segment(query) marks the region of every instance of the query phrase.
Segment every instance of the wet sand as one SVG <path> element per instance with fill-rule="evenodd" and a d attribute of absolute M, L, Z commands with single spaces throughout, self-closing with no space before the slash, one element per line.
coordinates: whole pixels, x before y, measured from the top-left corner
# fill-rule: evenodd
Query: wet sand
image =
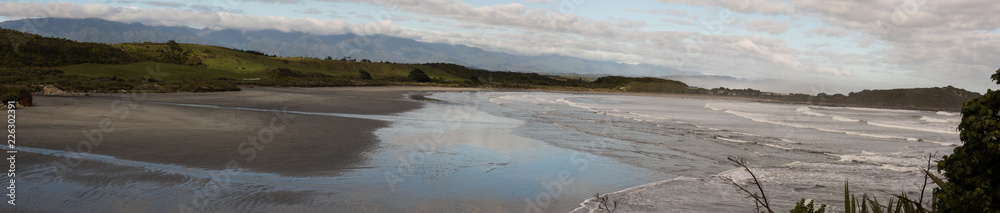
<path fill-rule="evenodd" d="M 421 107 L 421 102 L 405 98 L 405 94 L 420 91 L 456 90 L 448 88 L 407 87 L 347 87 L 343 88 L 249 88 L 236 92 L 127 95 L 123 94 L 100 94 L 89 96 L 35 96 L 36 107 L 19 109 L 19 135 L 22 140 L 21 146 L 53 150 L 73 150 L 131 160 L 213 170 L 225 169 L 235 161 L 240 169 L 291 176 L 329 175 L 354 166 L 363 159 L 361 153 L 374 147 L 376 140 L 372 131 L 386 126 L 389 122 L 367 119 L 280 113 L 281 110 L 374 115 L 387 115 L 409 111 Z M 155 102 L 183 103 L 271 110 L 275 111 L 258 111 L 193 107 L 160 104 Z"/>

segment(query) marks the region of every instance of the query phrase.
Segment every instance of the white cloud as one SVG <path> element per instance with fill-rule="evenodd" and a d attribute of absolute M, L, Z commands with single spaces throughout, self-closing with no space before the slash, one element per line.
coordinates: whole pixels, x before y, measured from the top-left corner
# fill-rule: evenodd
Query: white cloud
<path fill-rule="evenodd" d="M 255 2 L 270 3 L 289 4 L 295 4 L 300 3 L 300 0 L 240 0 L 238 1 L 251 2 Z"/>
<path fill-rule="evenodd" d="M 539 4 L 555 2 L 555 0 L 525 0 L 524 3 L 529 4 Z"/>
<path fill-rule="evenodd" d="M 524 5 L 516 3 L 477 7 L 473 5 L 455 0 L 402 0 L 396 1 L 362 0 L 360 1 L 389 8 L 399 8 L 404 11 L 415 13 L 438 16 L 455 20 L 524 29 L 549 31 L 550 32 L 570 33 L 588 36 L 598 36 L 610 38 L 620 35 L 624 28 L 615 23 L 584 18 L 570 13 L 560 13 L 542 9 L 527 9 Z M 325 1 L 342 1 L 340 0 L 321 0 Z"/>
<path fill-rule="evenodd" d="M 833 75 L 838 76 L 852 76 L 854 75 L 852 71 L 848 70 L 839 69 L 834 67 L 821 66 L 817 66 L 815 69 L 816 72 L 820 73 Z"/>
<path fill-rule="evenodd" d="M 176 2 L 155 1 L 146 1 L 145 4 L 154 5 L 152 6 L 171 7 L 181 7 L 185 6 L 185 4 Z"/>
<path fill-rule="evenodd" d="M 894 70 L 904 70 L 908 75 L 944 84 L 963 85 L 972 85 L 973 89 L 979 91 L 992 86 L 990 82 L 983 80 L 984 73 L 996 70 L 997 49 L 1000 49 L 1000 36 L 996 32 L 1000 25 L 1000 4 L 990 0 L 960 0 L 938 1 L 896 0 L 858 1 L 792 0 L 797 10 L 803 14 L 820 17 L 827 24 L 850 31 L 860 32 L 871 39 L 876 39 L 889 48 L 874 53 L 872 63 L 892 64 Z M 839 35 L 835 31 L 815 30 L 816 34 Z"/>
<path fill-rule="evenodd" d="M 677 9 L 665 9 L 647 10 L 643 10 L 627 7 L 622 8 L 627 11 L 644 13 L 657 15 L 662 14 L 676 16 L 685 16 L 689 14 L 686 11 Z"/>
<path fill-rule="evenodd" d="M 846 30 L 838 28 L 822 27 L 818 27 L 812 29 L 808 31 L 808 33 L 818 35 L 833 37 L 839 37 L 843 36 L 848 33 L 847 32 Z"/>
<path fill-rule="evenodd" d="M 299 10 L 295 11 L 298 12 L 308 14 L 322 14 L 323 12 L 324 11 L 314 8 L 309 8 L 307 9 L 303 10 Z"/>
<path fill-rule="evenodd" d="M 660 2 L 669 3 L 706 6 L 714 6 L 724 8 L 735 11 L 745 13 L 757 13 L 771 15 L 786 14 L 790 14 L 794 12 L 794 8 L 783 2 L 767 0 L 744 0 L 722 1 L 689 0 L 688 0 L 659 0 Z"/>
<path fill-rule="evenodd" d="M 774 34 L 781 34 L 785 32 L 789 27 L 789 23 L 784 22 L 780 22 L 767 19 L 757 19 L 759 20 L 754 20 L 746 23 L 747 28 L 754 31 L 763 32 Z"/>
<path fill-rule="evenodd" d="M 773 63 L 785 66 L 793 70 L 802 70 L 803 68 L 802 64 L 796 59 L 794 55 L 772 51 L 772 48 L 767 47 L 759 45 L 752 41 L 748 39 L 742 39 L 732 44 L 738 48 L 748 52 L 753 53 L 753 56 L 767 60 Z"/>

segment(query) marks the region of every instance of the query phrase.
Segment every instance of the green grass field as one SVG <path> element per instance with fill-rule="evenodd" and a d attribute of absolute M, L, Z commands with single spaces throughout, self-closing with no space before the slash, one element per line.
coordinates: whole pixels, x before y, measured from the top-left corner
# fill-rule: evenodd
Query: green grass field
<path fill-rule="evenodd" d="M 430 78 L 440 78 L 446 81 L 460 82 L 467 80 L 453 75 L 432 67 L 407 64 L 372 63 L 297 57 L 271 57 L 252 54 L 223 47 L 187 44 L 179 45 L 184 51 L 185 57 L 201 61 L 203 67 L 179 65 L 169 66 L 160 65 L 163 71 L 178 73 L 166 79 L 197 78 L 208 79 L 221 77 L 236 78 L 261 77 L 260 71 L 270 68 L 288 68 L 296 71 L 321 73 L 334 76 L 356 77 L 361 69 L 371 73 L 374 79 L 382 79 L 394 77 L 406 77 L 410 71 L 421 68 Z M 62 68 L 71 73 L 86 74 L 92 76 L 108 76 L 116 74 L 120 77 L 127 77 L 119 72 L 125 72 L 129 75 L 145 75 L 144 66 L 149 65 L 146 61 L 134 64 L 124 65 L 103 66 L 90 64 L 86 65 L 73 65 Z M 124 43 L 111 45 L 134 55 L 144 58 L 163 58 L 168 45 L 157 43 Z"/>
<path fill-rule="evenodd" d="M 142 78 L 149 75 L 147 68 L 166 75 L 159 75 L 164 80 L 196 80 L 194 79 L 208 80 L 220 78 L 229 78 L 236 79 L 261 77 L 261 74 L 246 72 L 244 73 L 214 69 L 182 65 L 153 62 L 140 62 L 136 63 L 119 65 L 101 64 L 78 64 L 58 68 L 69 74 L 77 74 L 92 77 L 107 77 L 116 76 L 122 78 Z"/>

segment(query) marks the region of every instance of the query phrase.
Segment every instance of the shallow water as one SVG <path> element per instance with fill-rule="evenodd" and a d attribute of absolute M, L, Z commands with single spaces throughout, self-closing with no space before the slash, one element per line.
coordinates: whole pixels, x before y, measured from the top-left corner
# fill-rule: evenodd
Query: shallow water
<path fill-rule="evenodd" d="M 56 179 L 46 173 L 45 163 L 29 164 L 23 173 L 25 205 L 36 211 L 132 211 L 137 209 L 176 213 L 183 206 L 218 212 L 275 211 L 494 212 L 570 212 L 595 193 L 611 193 L 623 202 L 625 211 L 744 211 L 754 205 L 720 176 L 744 182 L 750 177 L 726 160 L 726 156 L 740 156 L 750 162 L 779 209 L 788 209 L 801 197 L 835 205 L 841 202 L 843 181 L 849 178 L 854 192 L 878 193 L 875 189 L 915 193 L 921 179 L 917 167 L 925 165 L 927 153 L 950 154 L 953 145 L 960 143 L 954 130 L 960 115 L 940 112 L 824 107 L 718 100 L 531 92 L 445 92 L 429 95 L 425 108 L 397 115 L 383 116 L 306 112 L 289 112 L 298 114 L 385 120 L 393 123 L 375 133 L 380 141 L 375 149 L 364 153 L 364 163 L 335 176 L 292 177 L 248 171 L 214 171 L 125 160 L 99 155 L 73 155 L 62 151 L 29 149 L 20 150 L 35 162 L 55 161 L 67 156 L 86 160 L 67 179 Z M 157 103 L 191 107 L 261 111 L 257 109 L 169 103 Z"/>
<path fill-rule="evenodd" d="M 737 156 L 749 161 L 778 209 L 789 209 L 801 198 L 814 199 L 822 203 L 836 205 L 842 202 L 844 181 L 849 179 L 853 192 L 885 195 L 880 190 L 891 192 L 905 191 L 913 197 L 919 196 L 919 186 L 923 178 L 918 168 L 926 166 L 928 154 L 936 153 L 935 160 L 949 153 L 960 142 L 955 129 L 960 116 L 954 113 L 776 104 L 740 101 L 606 95 L 577 95 L 546 93 L 493 93 L 491 101 L 514 111 L 502 113 L 507 116 L 537 122 L 525 126 L 553 124 L 562 128 L 543 131 L 538 128 L 522 129 L 521 133 L 564 148 L 585 151 L 612 158 L 623 163 L 652 170 L 660 177 L 680 177 L 630 188 L 611 195 L 622 199 L 628 211 L 712 211 L 742 211 L 754 205 L 723 178 L 730 178 L 745 184 L 750 176 L 727 161 L 727 156 Z M 603 141 L 602 149 L 578 146 L 579 141 Z M 556 136 L 584 132 L 586 136 L 578 139 Z"/>

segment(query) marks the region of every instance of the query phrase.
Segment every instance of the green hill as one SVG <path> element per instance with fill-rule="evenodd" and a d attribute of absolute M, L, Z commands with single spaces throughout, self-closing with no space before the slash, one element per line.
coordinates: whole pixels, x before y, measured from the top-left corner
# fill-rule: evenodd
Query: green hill
<path fill-rule="evenodd" d="M 645 77 L 639 78 L 616 76 L 605 76 L 597 79 L 592 83 L 601 88 L 618 89 L 623 91 L 642 92 L 678 93 L 689 93 L 689 86 L 683 82 L 657 78 Z"/>
<path fill-rule="evenodd" d="M 60 89 L 71 92 L 113 92 L 130 91 L 167 92 L 188 91 L 192 92 L 238 90 L 240 86 L 330 86 L 408 84 L 457 85 L 467 80 L 429 66 L 410 64 L 376 63 L 366 60 L 327 60 L 297 57 L 280 57 L 268 56 L 255 51 L 230 49 L 222 47 L 174 43 L 136 43 L 106 44 L 79 42 L 57 38 L 49 38 L 7 29 L 0 29 L 0 54 L 4 59 L 0 64 L 0 81 L 4 87 L 19 87 L 36 92 L 41 91 L 41 85 L 53 85 Z M 434 82 L 428 83 L 417 83 L 408 77 L 408 73 L 416 69 L 422 69 Z M 266 71 L 280 68 L 303 74 L 277 77 L 267 75 Z M 360 79 L 361 70 L 371 74 L 372 79 Z"/>
<path fill-rule="evenodd" d="M 51 66 L 85 63 L 115 64 L 133 62 L 135 59 L 123 51 L 107 45 L 95 43 L 76 42 L 67 39 L 53 38 L 48 38 L 37 35 L 25 33 L 13 30 L 0 28 L 0 59 L 0 67 Z"/>
<path fill-rule="evenodd" d="M 942 111 L 960 111 L 964 103 L 969 100 L 980 97 L 981 94 L 964 90 L 950 86 L 945 87 L 901 89 L 881 90 L 865 90 L 858 92 L 853 92 L 848 95 L 844 101 L 845 103 L 856 104 L 862 104 L 869 107 L 884 108 L 893 108 L 923 110 Z"/>

